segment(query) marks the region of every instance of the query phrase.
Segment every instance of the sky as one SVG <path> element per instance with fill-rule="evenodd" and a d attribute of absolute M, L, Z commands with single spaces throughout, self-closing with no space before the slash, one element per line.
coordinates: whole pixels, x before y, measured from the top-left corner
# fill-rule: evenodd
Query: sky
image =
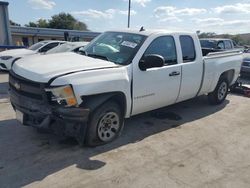
<path fill-rule="evenodd" d="M 163 29 L 175 31 L 183 31 L 194 32 L 198 31 L 205 32 L 215 32 L 219 34 L 226 33 L 232 34 L 243 33 L 250 33 L 250 0 L 183 0 L 179 1 L 175 0 L 131 0 L 131 28 L 138 29 L 142 26 L 146 29 Z M 79 20 L 87 24 L 88 28 L 93 31 L 102 32 L 106 30 L 127 28 L 127 20 L 128 0 L 4 0 L 9 2 L 9 13 L 10 19 L 22 25 L 26 24 L 30 21 L 37 21 L 39 18 L 48 19 L 53 15 L 62 12 L 70 13 Z"/>

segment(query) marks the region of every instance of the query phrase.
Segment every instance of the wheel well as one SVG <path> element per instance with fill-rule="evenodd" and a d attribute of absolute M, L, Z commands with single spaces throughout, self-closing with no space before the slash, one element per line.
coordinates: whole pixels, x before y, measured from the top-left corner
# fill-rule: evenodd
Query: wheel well
<path fill-rule="evenodd" d="M 89 110 L 92 111 L 93 111 L 98 107 L 104 103 L 110 100 L 115 101 L 120 107 L 124 116 L 126 116 L 125 115 L 127 108 L 126 97 L 124 93 L 120 92 L 109 92 L 111 93 L 106 93 L 93 95 L 87 96 L 82 96 L 81 98 L 83 101 L 81 105 L 79 106 L 83 107 L 91 109 Z"/>
<path fill-rule="evenodd" d="M 12 68 L 14 64 L 17 60 L 21 59 L 21 57 L 17 57 L 19 58 L 14 59 L 11 64 L 11 68 Z"/>
<path fill-rule="evenodd" d="M 236 71 L 232 69 L 227 71 L 226 71 L 221 74 L 220 78 L 226 78 L 229 84 L 230 85 L 231 85 L 234 77 L 235 72 Z"/>
<path fill-rule="evenodd" d="M 116 93 L 116 94 L 112 96 L 109 100 L 112 100 L 116 102 L 120 107 L 122 111 L 123 116 L 125 116 L 126 111 L 127 109 L 126 98 L 124 94 L 122 93 Z"/>

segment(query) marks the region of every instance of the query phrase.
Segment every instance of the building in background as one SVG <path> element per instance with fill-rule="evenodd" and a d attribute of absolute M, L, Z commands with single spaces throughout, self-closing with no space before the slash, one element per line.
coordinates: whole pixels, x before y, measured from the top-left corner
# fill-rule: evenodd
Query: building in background
<path fill-rule="evenodd" d="M 9 3 L 4 1 L 0 1 L 0 51 L 8 49 L 16 48 L 25 46 L 26 47 L 27 47 L 34 44 L 35 43 L 45 40 L 57 40 L 80 41 L 90 41 L 101 33 L 98 32 L 84 31 L 70 30 L 58 29 L 42 28 L 30 27 L 14 26 L 10 26 L 10 24 L 8 12 L 8 7 Z"/>
<path fill-rule="evenodd" d="M 13 44 L 13 45 L 22 46 L 29 46 L 35 43 L 45 40 L 65 40 L 66 37 L 69 41 L 90 41 L 101 33 L 97 32 L 85 31 L 70 30 L 58 29 L 43 28 L 29 27 L 14 26 L 10 26 L 11 33 Z"/>

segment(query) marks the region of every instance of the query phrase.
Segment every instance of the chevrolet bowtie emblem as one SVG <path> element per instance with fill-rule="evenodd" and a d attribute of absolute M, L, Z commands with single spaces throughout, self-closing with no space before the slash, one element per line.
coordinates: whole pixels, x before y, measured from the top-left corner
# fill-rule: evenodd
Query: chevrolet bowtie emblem
<path fill-rule="evenodd" d="M 21 86 L 18 82 L 16 82 L 15 81 L 14 86 L 17 90 L 20 90 Z"/>

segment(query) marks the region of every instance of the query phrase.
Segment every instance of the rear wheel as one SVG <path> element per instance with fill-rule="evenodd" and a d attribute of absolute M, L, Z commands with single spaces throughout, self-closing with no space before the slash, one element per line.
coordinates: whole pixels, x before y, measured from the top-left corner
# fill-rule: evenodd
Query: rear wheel
<path fill-rule="evenodd" d="M 225 99 L 228 93 L 228 89 L 229 85 L 227 79 L 222 77 L 219 81 L 214 91 L 208 94 L 208 99 L 211 104 L 221 104 Z"/>
<path fill-rule="evenodd" d="M 117 138 L 120 135 L 123 128 L 124 122 L 124 118 L 121 110 L 119 105 L 115 102 L 111 101 L 107 101 L 109 102 L 106 102 L 95 110 L 93 112 L 88 123 L 88 126 L 86 134 L 86 145 L 91 146 L 96 146 L 105 144 L 111 142 Z"/>

